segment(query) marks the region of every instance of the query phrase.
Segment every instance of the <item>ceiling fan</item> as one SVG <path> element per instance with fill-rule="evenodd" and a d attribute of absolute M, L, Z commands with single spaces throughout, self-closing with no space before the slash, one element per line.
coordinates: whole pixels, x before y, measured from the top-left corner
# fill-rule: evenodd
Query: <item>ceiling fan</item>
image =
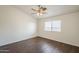
<path fill-rule="evenodd" d="M 38 5 L 37 8 L 32 8 L 32 9 L 34 13 L 32 14 L 37 14 L 35 15 L 40 16 L 47 13 L 47 8 L 40 5 Z"/>

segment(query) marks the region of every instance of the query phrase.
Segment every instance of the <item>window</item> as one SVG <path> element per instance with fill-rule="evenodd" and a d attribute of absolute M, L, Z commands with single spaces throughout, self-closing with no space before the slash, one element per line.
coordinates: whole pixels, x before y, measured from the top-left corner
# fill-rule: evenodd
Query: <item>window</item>
<path fill-rule="evenodd" d="M 45 29 L 44 27 L 45 31 L 53 31 L 60 32 L 61 30 L 61 21 L 59 20 L 55 20 L 53 21 L 49 21 L 45 22 L 44 26 L 45 24 Z"/>
<path fill-rule="evenodd" d="M 51 22 L 49 21 L 47 22 L 45 22 L 45 31 L 51 31 Z"/>

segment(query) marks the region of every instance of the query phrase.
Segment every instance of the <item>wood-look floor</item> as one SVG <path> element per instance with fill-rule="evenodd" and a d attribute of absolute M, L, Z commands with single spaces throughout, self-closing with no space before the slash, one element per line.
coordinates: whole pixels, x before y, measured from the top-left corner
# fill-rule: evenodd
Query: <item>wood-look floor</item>
<path fill-rule="evenodd" d="M 25 40 L 11 44 L 10 44 L 0 47 L 0 52 L 3 53 L 79 53 L 79 47 L 74 46 L 66 44 L 59 42 L 47 39 L 40 37 L 36 37 L 31 39 Z"/>

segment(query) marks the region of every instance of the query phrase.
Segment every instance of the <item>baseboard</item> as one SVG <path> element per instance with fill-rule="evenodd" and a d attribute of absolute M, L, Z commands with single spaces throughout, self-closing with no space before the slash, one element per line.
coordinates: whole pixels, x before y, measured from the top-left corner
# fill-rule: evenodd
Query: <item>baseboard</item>
<path fill-rule="evenodd" d="M 30 36 L 21 40 L 11 42 L 0 45 L 0 47 L 11 44 L 16 43 L 21 41 L 26 40 L 37 37 L 37 35 L 33 35 L 35 36 Z"/>
<path fill-rule="evenodd" d="M 77 47 L 79 47 L 79 46 L 72 44 L 71 44 L 64 42 L 56 40 L 51 39 L 47 37 L 40 36 L 36 36 L 39 37 L 51 40 L 55 41 L 66 44 Z"/>

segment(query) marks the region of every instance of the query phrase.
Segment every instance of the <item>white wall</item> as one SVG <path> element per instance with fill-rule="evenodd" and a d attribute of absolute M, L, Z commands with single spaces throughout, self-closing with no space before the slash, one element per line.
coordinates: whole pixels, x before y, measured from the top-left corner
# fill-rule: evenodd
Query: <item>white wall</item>
<path fill-rule="evenodd" d="M 20 10 L 18 10 L 18 9 L 11 6 L 0 6 L 0 46 L 11 43 L 26 39 L 33 37 L 37 36 L 36 35 L 36 23 L 37 21 L 31 17 L 29 16 L 25 13 Z"/>
<path fill-rule="evenodd" d="M 73 13 L 64 15 L 57 16 L 44 19 L 39 19 L 38 24 L 39 28 L 38 29 L 38 34 L 39 36 L 47 38 L 58 41 L 69 44 L 77 46 L 79 46 L 79 12 L 77 12 Z M 44 23 L 45 21 L 49 21 L 50 20 L 61 20 L 62 23 L 61 32 L 48 32 L 44 31 Z"/>

